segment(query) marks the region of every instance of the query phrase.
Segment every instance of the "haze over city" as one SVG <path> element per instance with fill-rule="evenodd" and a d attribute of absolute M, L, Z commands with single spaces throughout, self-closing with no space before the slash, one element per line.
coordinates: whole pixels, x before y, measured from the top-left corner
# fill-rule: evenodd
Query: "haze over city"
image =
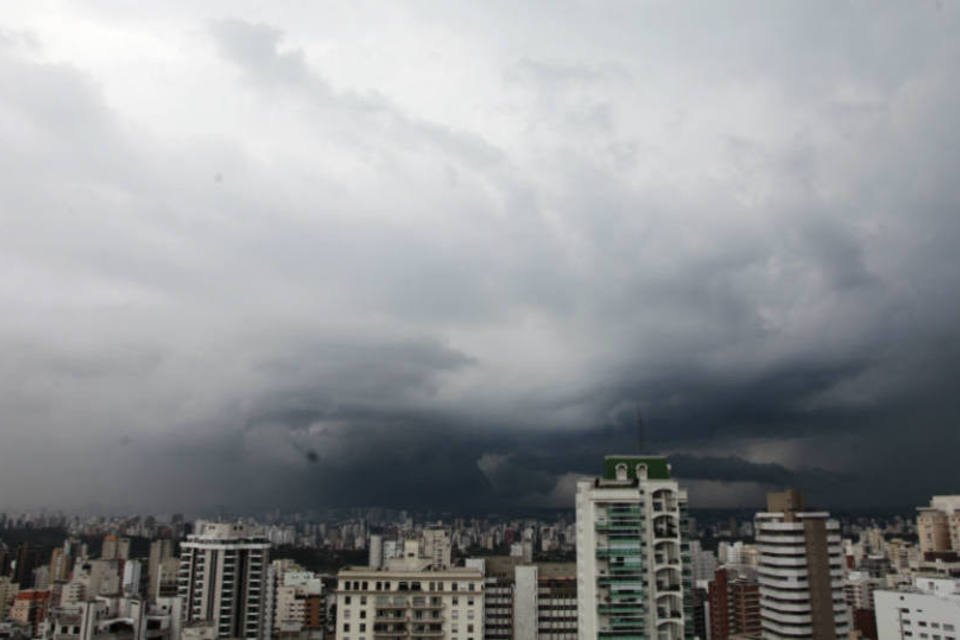
<path fill-rule="evenodd" d="M 957 469 L 960 195 L 960 7 L 953 2 L 625 3 L 402 2 L 6 2 L 0 21 L 0 508 L 196 511 L 380 506 L 402 508 L 572 507 L 575 479 L 596 474 L 605 453 L 667 454 L 694 507 L 762 505 L 765 491 L 794 485 L 825 507 L 920 505 L 936 493 L 960 493 Z"/>

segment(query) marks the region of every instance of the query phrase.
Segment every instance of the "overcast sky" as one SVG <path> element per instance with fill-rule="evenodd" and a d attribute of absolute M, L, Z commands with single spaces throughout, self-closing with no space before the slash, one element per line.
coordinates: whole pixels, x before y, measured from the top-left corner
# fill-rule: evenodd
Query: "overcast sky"
<path fill-rule="evenodd" d="M 646 449 L 670 455 L 696 506 L 761 504 L 764 490 L 797 484 L 824 506 L 918 505 L 934 493 L 960 492 L 960 28 L 958 4 L 931 2 L 590 2 L 157 2 L 40 1 L 5 4 L 0 29 L 0 507 L 198 509 L 363 505 L 484 507 L 499 504 L 571 506 L 575 477 L 598 472 L 603 454 L 635 451 L 638 414 L 646 427 Z"/>

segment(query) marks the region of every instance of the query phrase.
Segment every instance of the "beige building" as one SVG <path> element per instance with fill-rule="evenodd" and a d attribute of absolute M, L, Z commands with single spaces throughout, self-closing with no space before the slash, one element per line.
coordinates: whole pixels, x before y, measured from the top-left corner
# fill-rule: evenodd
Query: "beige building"
<path fill-rule="evenodd" d="M 360 567 L 343 570 L 338 574 L 336 640 L 401 640 L 413 639 L 484 640 L 484 578 L 482 570 L 470 568 L 429 569 L 430 559 L 406 559 L 391 562 L 383 569 Z"/>
<path fill-rule="evenodd" d="M 933 496 L 929 507 L 918 508 L 917 525 L 920 549 L 922 554 L 933 553 L 960 552 L 960 495 L 951 496 Z"/>
<path fill-rule="evenodd" d="M 11 577 L 7 576 L 0 576 L 0 619 L 5 618 L 13 601 L 14 597 L 19 590 L 19 585 L 13 582 Z"/>
<path fill-rule="evenodd" d="M 278 637 L 305 637 L 303 632 L 319 632 L 322 628 L 322 620 L 320 614 L 322 610 L 323 586 L 322 579 L 312 572 L 305 570 L 288 559 L 272 561 L 270 569 L 270 580 L 273 587 L 273 636 Z"/>

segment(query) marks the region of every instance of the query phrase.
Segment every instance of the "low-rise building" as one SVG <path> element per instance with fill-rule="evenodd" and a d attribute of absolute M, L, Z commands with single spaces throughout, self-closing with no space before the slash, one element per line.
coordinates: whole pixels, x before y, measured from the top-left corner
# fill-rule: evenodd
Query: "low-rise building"
<path fill-rule="evenodd" d="M 930 576 L 916 576 L 910 588 L 896 591 L 874 590 L 874 603 L 878 640 L 958 640 L 960 636 L 960 580 Z"/>
<path fill-rule="evenodd" d="M 484 633 L 484 577 L 482 571 L 474 568 L 429 569 L 430 560 L 424 560 L 424 566 L 416 566 L 417 562 L 388 563 L 388 567 L 379 570 L 367 567 L 349 568 L 338 572 L 336 640 L 395 640 L 405 640 L 409 638 L 442 638 L 450 640 L 482 640 Z"/>

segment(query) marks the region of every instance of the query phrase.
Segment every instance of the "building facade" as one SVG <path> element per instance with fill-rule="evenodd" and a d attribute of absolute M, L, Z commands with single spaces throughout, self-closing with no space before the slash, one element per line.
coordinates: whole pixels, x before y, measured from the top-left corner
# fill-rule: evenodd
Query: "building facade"
<path fill-rule="evenodd" d="M 578 637 L 583 640 L 652 638 L 671 640 L 693 636 L 693 626 L 690 585 L 689 552 L 684 535 L 686 528 L 686 494 L 670 476 L 670 468 L 665 458 L 650 456 L 607 456 L 604 461 L 603 476 L 578 483 L 576 500 L 577 544 Z"/>
<path fill-rule="evenodd" d="M 416 567 L 375 569 L 354 567 L 339 572 L 336 600 L 337 618 L 335 640 L 433 640 L 441 638 L 449 640 L 482 640 L 484 636 L 484 576 L 481 570 L 466 567 L 437 570 Z"/>
<path fill-rule="evenodd" d="M 181 555 L 178 579 L 178 594 L 184 600 L 184 621 L 195 627 L 201 623 L 214 627 L 217 637 L 259 639 L 265 637 L 270 622 L 266 604 L 267 596 L 267 572 L 270 544 L 258 530 L 239 523 L 216 523 L 199 521 L 197 525 L 197 532 L 188 536 L 181 546 Z"/>
<path fill-rule="evenodd" d="M 825 512 L 804 511 L 804 499 L 798 491 L 789 491 L 768 494 L 767 511 L 756 514 L 755 527 L 759 558 L 760 611 L 764 639 L 790 638 L 797 639 L 835 640 L 846 636 L 849 630 L 849 620 L 844 593 L 843 570 L 843 553 L 839 524 Z"/>
<path fill-rule="evenodd" d="M 909 589 L 899 591 L 879 590 L 874 591 L 874 602 L 878 640 L 957 640 L 960 636 L 960 581 L 948 578 L 917 576 Z"/>

